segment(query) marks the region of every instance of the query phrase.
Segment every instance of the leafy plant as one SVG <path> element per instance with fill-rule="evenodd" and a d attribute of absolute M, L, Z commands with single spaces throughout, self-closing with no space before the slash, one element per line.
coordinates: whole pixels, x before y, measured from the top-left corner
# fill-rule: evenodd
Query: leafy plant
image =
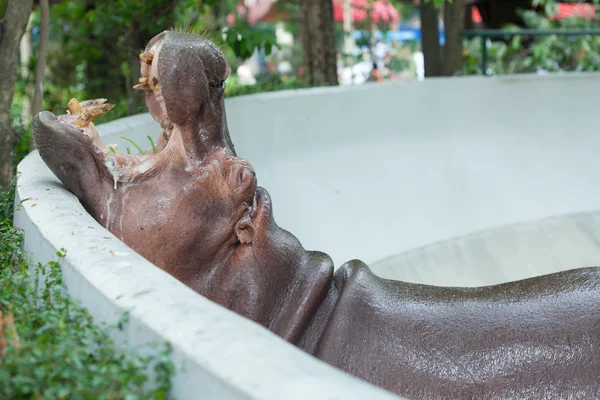
<path fill-rule="evenodd" d="M 228 80 L 225 92 L 225 97 L 231 97 L 250 94 L 283 90 L 288 90 L 306 88 L 310 87 L 310 84 L 305 80 L 299 77 L 282 75 L 273 73 L 275 74 L 264 74 L 256 77 L 256 84 L 252 85 L 240 85 L 234 80 Z"/>
<path fill-rule="evenodd" d="M 138 54 L 152 36 L 164 30 L 173 28 L 196 32 L 216 42 L 234 67 L 239 60 L 247 59 L 257 49 L 268 55 L 277 46 L 274 28 L 268 24 L 250 26 L 246 20 L 240 18 L 232 28 L 224 27 L 226 13 L 237 8 L 238 0 L 109 0 L 98 2 L 84 0 L 60 1 L 51 7 L 50 18 L 50 35 L 47 72 L 44 84 L 43 109 L 62 115 L 70 98 L 88 99 L 104 97 L 117 106 L 110 112 L 94 122 L 98 124 L 145 111 L 145 105 L 141 94 L 131 89 L 139 77 L 139 65 Z M 39 11 L 34 11 L 32 23 L 32 58 L 26 67 L 30 74 L 18 77 L 12 111 L 13 124 L 20 121 L 24 102 L 31 96 L 39 38 Z M 23 125 L 29 126 L 30 120 L 22 120 Z"/>
<path fill-rule="evenodd" d="M 401 72 L 409 68 L 410 68 L 410 62 L 408 59 L 402 58 L 397 58 L 395 57 L 390 60 L 386 63 L 387 69 L 388 67 L 391 71 L 396 73 Z"/>
<path fill-rule="evenodd" d="M 168 358 L 170 347 L 166 347 L 153 356 L 139 357 L 129 351 L 117 350 L 107 334 L 108 327 L 95 324 L 90 313 L 64 291 L 60 266 L 56 260 L 44 266 L 38 264 L 30 270 L 28 259 L 21 250 L 23 235 L 12 223 L 14 194 L 14 185 L 6 192 L 0 193 L 0 313 L 0 378 L 0 399 L 166 399 L 171 386 L 170 379 L 173 373 L 173 367 Z M 64 256 L 64 251 L 56 253 L 60 260 Z"/>
<path fill-rule="evenodd" d="M 426 4 L 427 3 L 433 2 L 435 7 L 437 8 L 441 7 L 442 4 L 447 3 L 451 3 L 454 1 L 450 0 L 424 0 Z"/>
<path fill-rule="evenodd" d="M 600 71 L 600 36 L 596 35 L 564 36 L 551 35 L 536 37 L 526 37 L 516 36 L 509 40 L 488 42 L 487 46 L 488 56 L 488 70 L 493 74 L 507 74 L 543 71 L 550 72 L 573 71 Z M 579 30 L 600 28 L 600 0 L 593 0 L 592 4 L 596 9 L 596 17 L 592 19 L 572 17 L 561 20 L 556 20 L 552 17 L 557 13 L 557 2 L 553 0 L 536 0 L 533 4 L 541 10 L 520 10 L 519 12 L 524 22 L 525 28 L 540 30 L 568 29 Z M 468 74 L 480 74 L 481 46 L 481 37 L 464 41 L 464 64 L 463 73 Z M 508 32 L 519 29 L 516 25 L 510 25 L 505 28 Z"/>
<path fill-rule="evenodd" d="M 226 29 L 224 34 L 226 43 L 230 46 L 237 57 L 244 59 L 251 57 L 255 49 L 264 49 L 265 55 L 270 55 L 273 47 L 279 47 L 276 41 L 275 32 L 271 29 L 256 27 L 252 27 L 245 21 L 239 21 L 235 27 Z"/>

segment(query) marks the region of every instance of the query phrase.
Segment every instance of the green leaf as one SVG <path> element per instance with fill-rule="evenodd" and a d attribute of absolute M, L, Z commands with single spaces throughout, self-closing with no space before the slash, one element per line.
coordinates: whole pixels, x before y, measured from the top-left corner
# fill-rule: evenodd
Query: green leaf
<path fill-rule="evenodd" d="M 423 0 L 427 3 L 433 2 L 433 3 L 436 8 L 439 8 L 442 4 L 447 3 L 452 3 L 452 0 Z"/>
<path fill-rule="evenodd" d="M 514 36 L 511 41 L 511 45 L 512 49 L 516 50 L 521 47 L 521 36 Z"/>

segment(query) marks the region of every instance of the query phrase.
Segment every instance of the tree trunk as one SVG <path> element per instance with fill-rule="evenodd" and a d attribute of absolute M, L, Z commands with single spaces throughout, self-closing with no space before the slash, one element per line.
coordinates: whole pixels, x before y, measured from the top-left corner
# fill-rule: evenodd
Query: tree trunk
<path fill-rule="evenodd" d="M 442 50 L 439 41 L 439 32 L 438 9 L 434 6 L 433 1 L 426 2 L 421 0 L 420 5 L 420 12 L 422 39 L 422 48 L 424 60 L 425 73 L 425 77 L 433 77 L 442 75 Z"/>
<path fill-rule="evenodd" d="M 462 59 L 463 45 L 462 38 L 460 34 L 464 26 L 465 20 L 465 0 L 455 0 L 451 3 L 444 4 L 444 21 L 446 40 L 443 51 L 443 64 L 441 73 L 446 76 L 453 76 L 461 72 L 462 68 Z"/>
<path fill-rule="evenodd" d="M 10 110 L 13 97 L 15 84 L 18 72 L 19 46 L 26 27 L 29 16 L 32 10 L 33 0 L 9 0 L 7 6 L 4 17 L 0 22 L 0 187 L 8 187 L 11 182 L 13 174 L 12 153 L 16 137 L 14 130 L 11 125 Z"/>
<path fill-rule="evenodd" d="M 40 24 L 40 41 L 37 61 L 32 109 L 32 115 L 34 116 L 42 111 L 43 90 L 43 86 L 47 61 L 48 44 L 49 36 L 49 5 L 48 0 L 39 0 L 41 17 Z M 35 148 L 32 136 L 29 147 L 31 151 Z"/>
<path fill-rule="evenodd" d="M 426 3 L 422 0 L 420 4 L 422 39 L 422 47 L 423 51 L 426 77 L 445 76 L 452 76 L 460 73 L 462 66 L 462 38 L 460 34 L 464 26 L 466 1 L 464 0 L 455 0 L 451 3 L 443 3 L 443 9 L 445 40 L 445 44 L 442 48 L 439 43 L 439 23 L 438 16 L 439 10 L 435 8 L 432 0 Z"/>
<path fill-rule="evenodd" d="M 474 23 L 472 18 L 472 14 L 475 7 L 477 7 L 472 4 L 466 4 L 465 7 L 464 12 L 464 16 L 463 29 L 471 30 L 474 29 Z"/>
<path fill-rule="evenodd" d="M 302 0 L 303 24 L 302 30 L 304 57 L 304 65 L 311 85 L 315 86 L 326 85 L 330 85 L 334 86 L 338 84 L 336 61 L 336 55 L 333 14 L 333 3 L 329 0 Z"/>

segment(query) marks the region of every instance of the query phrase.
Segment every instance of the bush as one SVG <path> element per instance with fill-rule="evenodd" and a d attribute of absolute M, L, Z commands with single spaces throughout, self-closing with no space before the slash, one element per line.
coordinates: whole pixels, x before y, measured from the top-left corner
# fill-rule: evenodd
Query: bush
<path fill-rule="evenodd" d="M 30 271 L 28 261 L 21 249 L 23 238 L 22 233 L 12 225 L 14 190 L 14 185 L 6 192 L 0 193 L 0 383 L 0 399 L 167 399 L 173 368 L 168 359 L 168 347 L 155 356 L 142 358 L 117 349 L 108 337 L 106 328 L 96 325 L 88 311 L 66 293 L 63 288 L 60 266 L 56 261 L 49 262 L 47 266 L 38 265 Z M 42 273 L 45 284 L 38 288 L 38 279 L 31 278 Z M 150 378 L 148 374 L 150 366 L 154 366 L 154 377 Z M 64 253 L 60 252 L 56 255 L 61 258 Z"/>
<path fill-rule="evenodd" d="M 552 35 L 532 38 L 526 38 L 517 36 L 508 41 L 495 41 L 488 43 L 488 71 L 493 74 L 510 74 L 546 71 L 547 72 L 576 71 L 600 71 L 600 36 L 585 35 L 565 37 Z M 596 17 L 590 21 L 580 18 L 570 18 L 554 21 L 551 17 L 557 11 L 557 2 L 553 0 L 536 0 L 543 8 L 543 12 L 532 10 L 520 10 L 526 28 L 540 30 L 557 29 L 600 29 L 600 1 L 596 0 L 592 2 L 596 9 Z M 464 74 L 480 74 L 481 46 L 481 38 L 475 38 L 464 42 Z M 519 29 L 515 26 L 506 26 L 507 31 Z"/>
<path fill-rule="evenodd" d="M 256 77 L 256 85 L 239 85 L 235 79 L 229 80 L 225 91 L 225 96 L 229 97 L 266 92 L 285 90 L 306 88 L 310 87 L 309 83 L 305 80 L 296 76 L 289 76 L 278 74 L 263 74 Z"/>

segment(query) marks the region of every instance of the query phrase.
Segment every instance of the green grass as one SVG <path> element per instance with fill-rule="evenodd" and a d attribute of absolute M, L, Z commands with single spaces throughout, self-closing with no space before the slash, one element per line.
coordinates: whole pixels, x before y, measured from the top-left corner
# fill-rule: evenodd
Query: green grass
<path fill-rule="evenodd" d="M 60 266 L 57 261 L 49 261 L 47 265 L 39 264 L 30 270 L 26 255 L 21 250 L 23 238 L 22 233 L 12 225 L 14 193 L 14 184 L 8 191 L 0 192 L 0 311 L 4 317 L 0 337 L 0 399 L 167 399 L 173 367 L 168 358 L 169 346 L 153 349 L 154 356 L 140 357 L 128 351 L 118 350 L 108 336 L 107 329 L 120 329 L 121 323 L 115 328 L 95 324 L 89 312 L 66 292 L 62 283 Z M 45 285 L 36 286 L 37 279 L 31 277 L 43 273 Z M 64 257 L 64 252 L 57 252 L 57 259 Z M 14 330 L 11 321 L 10 314 L 14 320 Z"/>

